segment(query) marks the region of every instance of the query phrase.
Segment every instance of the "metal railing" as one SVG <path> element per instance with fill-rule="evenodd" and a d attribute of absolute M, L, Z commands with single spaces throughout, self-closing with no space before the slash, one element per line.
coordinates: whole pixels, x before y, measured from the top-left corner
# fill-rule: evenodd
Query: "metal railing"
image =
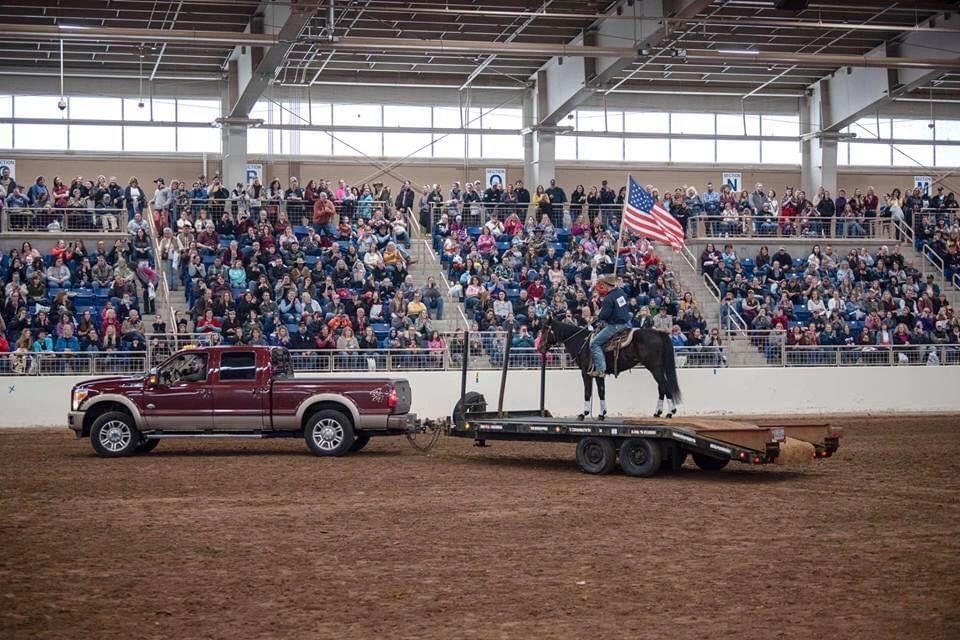
<path fill-rule="evenodd" d="M 30 233 L 45 232 L 127 232 L 128 215 L 125 209 L 95 209 L 26 207 L 24 208 L 5 208 L 0 219 L 0 231 L 5 233 L 14 232 L 26 232 Z"/>
<path fill-rule="evenodd" d="M 291 349 L 294 370 L 304 373 L 342 372 L 459 371 L 465 356 L 470 370 L 499 370 L 503 365 L 505 331 L 472 333 L 465 348 L 462 332 L 444 334 L 442 348 L 382 348 L 349 352 L 314 349 Z M 771 332 L 743 331 L 744 335 L 764 358 L 763 367 L 883 366 L 960 365 L 960 344 L 928 344 L 890 347 L 878 345 L 787 345 L 785 334 L 775 335 Z M 209 334 L 151 335 L 147 335 L 147 351 L 92 351 L 64 353 L 15 352 L 0 357 L 0 375 L 81 375 L 140 374 L 161 363 L 178 350 L 221 341 Z M 728 363 L 728 352 L 725 346 L 675 346 L 677 368 L 716 368 L 730 366 L 758 366 L 752 363 L 738 362 Z M 543 356 L 534 348 L 513 346 L 508 357 L 511 369 L 538 369 Z M 576 369 L 575 361 L 561 348 L 555 348 L 546 355 L 546 367 L 551 370 Z"/>
<path fill-rule="evenodd" d="M 181 212 L 186 211 L 194 221 L 202 210 L 206 212 L 209 220 L 216 224 L 224 212 L 231 214 L 235 221 L 241 212 L 247 212 L 256 219 L 263 212 L 271 225 L 276 222 L 280 213 L 286 215 L 291 225 L 308 225 L 312 223 L 313 203 L 302 200 L 289 200 L 270 198 L 254 200 L 247 197 L 240 199 L 217 200 L 207 199 L 175 198 L 170 208 L 168 218 L 169 225 L 175 224 Z M 378 208 L 386 214 L 391 212 L 394 208 L 391 202 L 346 199 L 348 200 L 333 200 L 338 215 L 346 215 L 352 218 L 361 217 L 369 220 Z"/>
<path fill-rule="evenodd" d="M 838 238 L 892 240 L 904 235 L 909 226 L 903 222 L 887 218 L 848 218 L 840 217 L 822 218 L 818 217 L 802 218 L 794 217 L 788 218 L 737 213 L 734 217 L 699 215 L 691 217 L 688 222 L 687 238 L 697 240 L 736 238 Z M 912 229 L 908 236 L 912 238 Z"/>
<path fill-rule="evenodd" d="M 115 374 L 137 374 L 145 372 L 148 368 L 148 353 L 141 351 L 89 351 L 85 352 L 58 353 L 42 352 L 11 353 L 0 357 L 0 375 L 82 375 L 93 376 Z"/>
<path fill-rule="evenodd" d="M 585 216 L 587 225 L 591 226 L 598 216 L 604 226 L 618 227 L 624 205 L 572 205 L 568 202 L 556 205 L 522 204 L 511 202 L 500 202 L 496 203 L 476 202 L 447 201 L 433 204 L 430 214 L 432 229 L 436 226 L 442 216 L 446 215 L 449 222 L 453 222 L 456 216 L 460 216 L 463 226 L 475 228 L 484 226 L 493 213 L 497 214 L 501 222 L 508 216 L 514 213 L 518 215 L 522 223 L 526 223 L 527 218 L 532 216 L 536 223 L 540 224 L 543 215 L 547 215 L 553 225 L 558 229 L 571 229 L 577 224 L 581 214 Z"/>

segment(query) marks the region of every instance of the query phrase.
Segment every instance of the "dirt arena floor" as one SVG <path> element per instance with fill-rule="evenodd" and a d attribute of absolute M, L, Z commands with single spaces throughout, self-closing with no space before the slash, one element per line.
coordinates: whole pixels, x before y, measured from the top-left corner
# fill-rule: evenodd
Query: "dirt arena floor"
<path fill-rule="evenodd" d="M 76 440 L 65 430 L 0 431 L 0 638 L 443 638 L 911 638 L 960 639 L 960 417 L 848 422 L 838 456 L 805 468 L 732 466 L 713 475 L 688 467 L 675 475 L 648 479 L 585 476 L 575 468 L 572 445 L 497 443 L 484 450 L 446 437 L 430 455 L 416 454 L 402 439 L 376 440 L 362 453 L 342 459 L 315 459 L 300 440 L 255 442 L 164 442 L 149 455 L 118 460 L 96 459 L 87 440 Z"/>

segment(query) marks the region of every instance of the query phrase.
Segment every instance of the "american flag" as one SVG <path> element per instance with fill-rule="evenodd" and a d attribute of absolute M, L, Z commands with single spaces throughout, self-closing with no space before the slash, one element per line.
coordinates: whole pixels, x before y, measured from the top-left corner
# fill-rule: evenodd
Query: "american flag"
<path fill-rule="evenodd" d="M 680 223 L 666 210 L 657 204 L 653 196 L 636 182 L 631 175 L 629 179 L 628 196 L 625 202 L 622 223 L 632 231 L 651 240 L 671 245 L 676 252 L 685 246 L 684 231 Z"/>

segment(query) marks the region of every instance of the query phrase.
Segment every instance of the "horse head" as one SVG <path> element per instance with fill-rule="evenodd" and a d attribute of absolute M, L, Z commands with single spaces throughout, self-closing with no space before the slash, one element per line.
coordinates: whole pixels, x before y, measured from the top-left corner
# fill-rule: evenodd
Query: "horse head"
<path fill-rule="evenodd" d="M 544 317 L 545 321 L 537 339 L 536 349 L 542 354 L 546 354 L 558 341 L 555 333 L 553 329 L 553 325 L 554 321 L 552 311 Z"/>

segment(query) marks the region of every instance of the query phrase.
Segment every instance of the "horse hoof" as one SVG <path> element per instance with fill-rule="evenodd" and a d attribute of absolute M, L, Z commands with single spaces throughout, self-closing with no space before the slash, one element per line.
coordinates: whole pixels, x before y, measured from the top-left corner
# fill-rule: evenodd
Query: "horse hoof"
<path fill-rule="evenodd" d="M 605 420 L 606 414 L 605 412 L 598 415 L 598 420 L 602 421 Z"/>
<path fill-rule="evenodd" d="M 670 411 L 666 416 L 667 419 L 671 419 L 675 414 L 675 411 Z"/>
<path fill-rule="evenodd" d="M 653 417 L 656 418 L 660 418 L 662 415 L 662 411 L 659 411 L 659 410 L 653 414 Z"/>
<path fill-rule="evenodd" d="M 579 414 L 577 418 L 578 421 L 584 421 L 585 419 L 586 414 Z"/>

